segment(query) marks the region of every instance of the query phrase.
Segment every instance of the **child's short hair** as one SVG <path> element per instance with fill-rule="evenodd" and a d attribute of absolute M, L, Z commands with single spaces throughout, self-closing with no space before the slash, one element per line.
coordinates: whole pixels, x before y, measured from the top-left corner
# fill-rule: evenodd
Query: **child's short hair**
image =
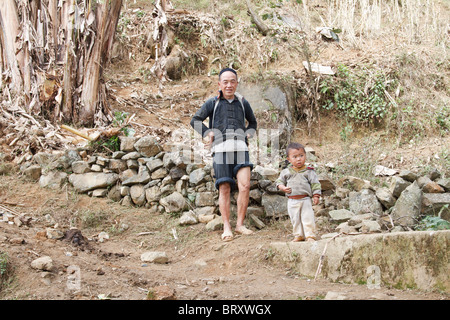
<path fill-rule="evenodd" d="M 289 156 L 289 150 L 293 149 L 297 150 L 304 149 L 302 150 L 306 152 L 304 146 L 302 144 L 294 142 L 292 142 L 287 146 L 286 151 L 286 156 Z"/>

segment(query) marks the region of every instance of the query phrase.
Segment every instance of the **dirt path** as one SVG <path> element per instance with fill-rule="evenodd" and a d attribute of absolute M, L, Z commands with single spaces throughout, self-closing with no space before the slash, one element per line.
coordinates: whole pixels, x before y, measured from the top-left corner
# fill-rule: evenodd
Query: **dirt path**
<path fill-rule="evenodd" d="M 0 183 L 0 202 L 3 206 L 33 217 L 29 227 L 0 222 L 0 252 L 7 253 L 10 264 L 15 268 L 12 280 L 1 292 L 2 299 L 18 299 L 47 300 L 60 299 L 80 300 L 105 298 L 127 300 L 139 300 L 146 299 L 148 292 L 163 284 L 174 291 L 177 299 L 196 300 L 310 300 L 323 299 L 334 292 L 347 299 L 383 299 L 392 300 L 415 299 L 447 299 L 446 295 L 412 290 L 399 290 L 390 288 L 370 289 L 363 285 L 332 283 L 324 279 L 312 280 L 293 273 L 288 263 L 284 263 L 267 247 L 271 242 L 289 239 L 289 221 L 274 221 L 265 228 L 249 236 L 236 236 L 232 242 L 224 243 L 220 241 L 220 231 L 207 231 L 202 224 L 184 227 L 177 226 L 177 219 L 166 214 L 151 214 L 144 208 L 126 208 L 103 199 L 94 199 L 84 195 L 72 194 L 70 190 L 54 191 L 40 188 L 37 183 L 27 182 L 16 176 L 3 176 Z M 79 228 L 84 236 L 91 239 L 87 247 L 79 248 L 65 241 L 45 238 L 46 214 L 53 217 L 60 230 L 65 231 L 71 226 Z M 165 251 L 170 260 L 167 264 L 142 263 L 139 256 L 146 251 Z M 31 268 L 31 261 L 46 254 L 53 259 L 53 268 L 50 272 L 40 271 Z M 74 288 L 69 280 L 74 278 L 69 272 L 75 268 L 79 271 L 79 286 Z M 107 231 L 110 236 L 109 240 L 98 242 L 96 237 L 100 231 Z"/>

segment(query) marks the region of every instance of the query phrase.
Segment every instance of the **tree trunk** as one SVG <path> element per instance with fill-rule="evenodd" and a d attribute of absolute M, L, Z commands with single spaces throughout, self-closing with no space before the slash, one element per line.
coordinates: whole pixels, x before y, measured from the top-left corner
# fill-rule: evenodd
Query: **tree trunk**
<path fill-rule="evenodd" d="M 3 62 L 2 69 L 7 71 L 11 78 L 1 80 L 2 87 L 8 82 L 14 99 L 21 102 L 17 104 L 31 113 L 41 115 L 53 122 L 65 121 L 87 126 L 102 125 L 113 120 L 106 100 L 106 87 L 102 80 L 103 69 L 109 61 L 116 28 L 123 0 L 96 1 L 92 0 L 0 0 L 0 48 Z"/>
<path fill-rule="evenodd" d="M 17 7 L 14 0 L 4 0 L 0 2 L 0 24 L 2 31 L 2 55 L 4 55 L 6 59 L 6 66 L 10 71 L 12 80 L 10 88 L 11 88 L 13 93 L 20 94 L 23 89 L 23 81 L 19 67 L 20 60 L 21 56 L 16 56 L 17 46 L 15 40 L 19 31 L 19 25 Z"/>

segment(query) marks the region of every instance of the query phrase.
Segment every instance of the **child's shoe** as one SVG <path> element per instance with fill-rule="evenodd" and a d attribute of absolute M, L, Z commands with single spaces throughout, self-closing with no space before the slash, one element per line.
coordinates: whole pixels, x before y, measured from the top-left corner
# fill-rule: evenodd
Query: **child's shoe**
<path fill-rule="evenodd" d="M 292 242 L 298 242 L 305 241 L 305 238 L 302 236 L 294 236 L 294 240 L 293 238 Z"/>

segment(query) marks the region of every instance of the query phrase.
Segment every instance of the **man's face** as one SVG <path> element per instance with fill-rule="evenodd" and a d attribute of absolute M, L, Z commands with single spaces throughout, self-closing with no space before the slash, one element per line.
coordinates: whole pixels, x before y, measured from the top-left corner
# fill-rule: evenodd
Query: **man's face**
<path fill-rule="evenodd" d="M 290 149 L 288 154 L 287 159 L 295 168 L 301 168 L 305 164 L 306 158 L 306 154 L 304 150 L 302 149 Z"/>
<path fill-rule="evenodd" d="M 233 99 L 237 88 L 238 83 L 236 74 L 230 71 L 226 71 L 220 76 L 219 83 L 219 89 L 222 91 L 224 98 L 229 99 Z"/>

